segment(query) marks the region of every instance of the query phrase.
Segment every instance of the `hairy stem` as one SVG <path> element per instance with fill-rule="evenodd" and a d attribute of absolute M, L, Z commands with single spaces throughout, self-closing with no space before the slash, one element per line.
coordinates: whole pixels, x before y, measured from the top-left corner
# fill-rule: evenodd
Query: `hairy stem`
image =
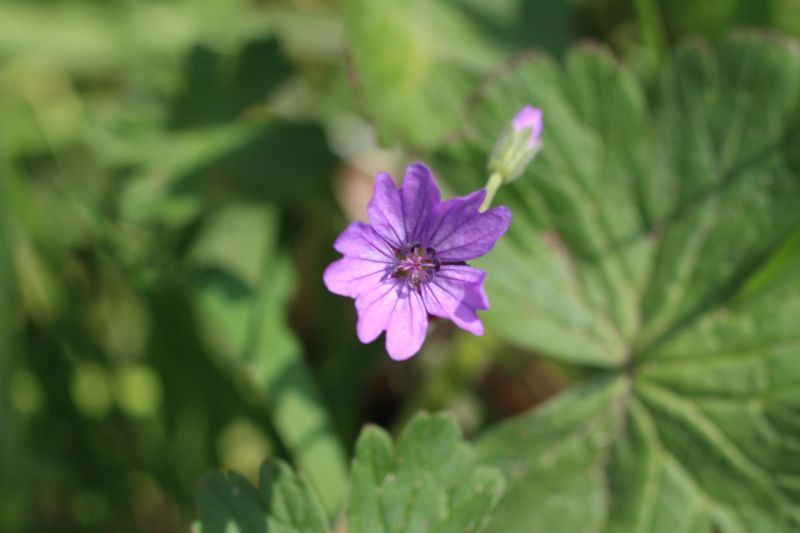
<path fill-rule="evenodd" d="M 498 172 L 493 172 L 489 178 L 485 187 L 487 192 L 485 199 L 480 208 L 480 212 L 486 211 L 491 205 L 494 197 L 497 191 L 503 182 L 502 175 Z"/>

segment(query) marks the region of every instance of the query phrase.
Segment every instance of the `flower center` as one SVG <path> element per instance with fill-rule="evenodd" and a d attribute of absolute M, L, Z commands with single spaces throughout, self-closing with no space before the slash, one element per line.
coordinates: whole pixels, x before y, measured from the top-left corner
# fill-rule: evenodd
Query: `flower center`
<path fill-rule="evenodd" d="M 395 259 L 391 268 L 391 275 L 394 279 L 403 280 L 419 292 L 420 285 L 431 281 L 439 270 L 441 265 L 440 260 L 436 258 L 436 251 L 430 247 L 424 247 L 419 243 L 417 243 L 393 250 Z"/>

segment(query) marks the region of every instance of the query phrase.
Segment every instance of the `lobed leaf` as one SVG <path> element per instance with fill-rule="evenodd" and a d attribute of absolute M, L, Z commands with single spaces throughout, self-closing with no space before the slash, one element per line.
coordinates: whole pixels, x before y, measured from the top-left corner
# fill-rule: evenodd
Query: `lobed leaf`
<path fill-rule="evenodd" d="M 245 477 L 235 472 L 211 474 L 199 482 L 196 492 L 196 504 L 199 511 L 199 519 L 192 528 L 197 533 L 324 533 L 330 531 L 325 514 L 314 493 L 302 476 L 294 473 L 289 466 L 279 460 L 268 460 L 261 467 L 259 489 L 254 488 Z"/>
<path fill-rule="evenodd" d="M 352 468 L 351 492 L 348 513 L 348 531 L 352 533 L 365 532 L 444 532 L 483 531 L 489 525 L 489 516 L 504 489 L 504 481 L 496 470 L 476 465 L 471 448 L 462 442 L 458 428 L 451 416 L 419 414 L 407 426 L 394 446 L 388 434 L 375 426 L 364 429 L 358 441 Z"/>
<path fill-rule="evenodd" d="M 796 149 L 800 136 L 800 47 L 795 43 L 757 35 L 734 35 L 712 48 L 694 43 L 678 49 L 653 95 L 647 95 L 634 76 L 602 49 L 585 47 L 572 52 L 562 67 L 547 58 L 526 58 L 484 87 L 466 128 L 467 138 L 444 153 L 441 161 L 469 177 L 515 111 L 528 102 L 545 109 L 543 148 L 530 170 L 498 198 L 515 210 L 510 236 L 483 260 L 492 308 L 486 322 L 506 339 L 557 359 L 608 369 L 607 373 L 569 392 L 546 407 L 490 430 L 477 445 L 481 460 L 506 472 L 510 487 L 496 510 L 498 531 L 792 531 L 800 527 L 800 394 L 800 342 L 795 321 L 800 311 L 800 169 Z"/>

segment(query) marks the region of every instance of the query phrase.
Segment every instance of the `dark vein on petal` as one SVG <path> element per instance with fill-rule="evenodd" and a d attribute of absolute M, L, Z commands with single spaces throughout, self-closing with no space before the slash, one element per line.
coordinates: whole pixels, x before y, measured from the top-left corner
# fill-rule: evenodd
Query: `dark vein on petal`
<path fill-rule="evenodd" d="M 380 254 L 392 260 L 392 256 L 385 251 L 376 246 L 373 242 L 365 237 L 362 237 L 362 239 L 368 246 L 372 248 Z M 388 242 L 375 231 L 372 231 L 385 243 L 391 247 Z"/>
<path fill-rule="evenodd" d="M 352 278 L 350 278 L 350 282 L 359 280 L 367 277 L 372 276 L 378 273 L 385 271 L 385 269 L 380 269 L 375 271 L 374 271 L 367 274 L 360 275 Z"/>
<path fill-rule="evenodd" d="M 428 286 L 426 286 L 426 290 L 430 293 L 431 297 L 436 300 L 445 317 L 449 318 L 455 322 L 452 314 L 448 312 L 444 306 L 436 293 Z M 426 308 L 427 311 L 427 305 Z M 432 314 L 434 313 L 429 313 Z"/>
<path fill-rule="evenodd" d="M 465 301 L 464 299 L 460 298 L 455 294 L 449 290 L 444 286 L 434 281 L 433 284 L 434 284 L 445 292 L 449 294 L 459 303 L 464 305 L 470 309 L 474 313 L 479 309 L 484 309 L 482 308 L 474 307 Z"/>
<path fill-rule="evenodd" d="M 430 234 L 429 236 L 431 239 L 436 236 L 436 233 L 441 229 L 445 222 L 451 216 L 453 212 L 464 206 L 456 205 L 452 207 L 448 205 L 448 209 L 443 211 L 440 216 L 437 224 L 433 230 L 430 230 Z M 431 242 L 430 244 L 435 248 L 437 244 L 443 241 L 443 238 L 435 243 Z M 443 205 L 447 205 L 446 201 Z M 448 236 L 452 235 L 452 231 Z"/>
<path fill-rule="evenodd" d="M 483 280 L 470 281 L 464 280 L 461 278 L 454 277 L 446 275 L 447 270 L 442 270 L 436 274 L 436 278 L 442 278 L 447 279 L 466 284 L 473 285 L 479 285 Z M 485 279 L 485 274 L 483 275 L 484 279 Z"/>
<path fill-rule="evenodd" d="M 436 243 L 431 245 L 435 248 L 438 248 L 439 245 L 444 242 L 475 217 L 475 215 L 472 215 L 464 222 L 462 224 L 454 225 L 453 229 L 444 237 L 438 240 Z M 444 223 L 445 219 L 449 217 L 442 216 L 441 220 L 434 234 L 439 231 Z M 451 215 L 455 209 L 453 209 L 449 211 L 446 213 L 451 216 Z"/>
<path fill-rule="evenodd" d="M 376 230 L 373 229 L 373 231 L 378 238 L 390 249 L 400 248 L 404 244 L 400 242 L 394 243 L 391 242 L 383 236 Z M 388 258 L 393 259 L 393 254 L 386 254 Z"/>
<path fill-rule="evenodd" d="M 460 243 L 459 245 L 437 251 L 438 255 L 452 254 L 460 249 L 475 245 L 483 240 L 491 239 L 491 235 L 488 231 L 473 239 L 468 242 Z M 490 244 L 490 248 L 494 246 L 494 244 Z M 470 257 L 467 259 L 474 259 L 474 257 Z M 495 241 L 498 239 L 494 239 Z"/>
<path fill-rule="evenodd" d="M 403 240 L 400 237 L 395 227 L 391 224 L 390 220 L 382 206 L 374 205 L 375 209 L 379 211 L 383 217 L 388 227 L 395 236 L 399 244 L 402 244 Z M 402 197 L 401 199 L 401 212 L 402 210 Z"/>
<path fill-rule="evenodd" d="M 383 293 L 379 296 L 373 299 L 363 310 L 365 312 L 369 309 L 376 303 L 380 300 L 384 298 L 387 294 L 397 286 L 397 283 L 393 283 L 395 284 L 390 284 L 389 288 Z M 396 307 L 396 302 L 395 305 Z"/>
<path fill-rule="evenodd" d="M 375 259 L 366 258 L 357 256 L 346 255 L 342 258 L 361 261 L 379 264 L 386 265 L 391 265 L 391 262 L 387 261 L 383 261 Z"/>
<path fill-rule="evenodd" d="M 387 322 L 381 330 L 382 331 L 386 331 L 388 338 L 388 332 L 389 326 L 392 321 L 394 317 L 394 314 L 396 310 L 398 302 L 401 300 L 399 296 L 394 300 L 394 304 L 391 311 L 388 316 Z M 397 286 L 400 282 L 396 282 L 392 287 L 393 288 Z"/>
<path fill-rule="evenodd" d="M 419 227 L 424 217 L 422 213 L 426 210 L 424 209 L 428 202 L 423 202 L 421 206 L 417 209 L 420 213 L 417 217 L 414 223 L 413 232 L 408 232 L 407 236 L 411 240 L 421 240 L 419 235 Z"/>

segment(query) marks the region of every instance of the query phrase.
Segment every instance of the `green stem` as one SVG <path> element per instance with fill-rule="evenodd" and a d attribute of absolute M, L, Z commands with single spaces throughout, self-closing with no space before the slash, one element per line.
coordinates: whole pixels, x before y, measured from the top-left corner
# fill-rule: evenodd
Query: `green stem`
<path fill-rule="evenodd" d="M 487 192 L 485 199 L 480 208 L 480 212 L 486 211 L 491 205 L 494 197 L 497 191 L 503 182 L 502 174 L 494 171 L 489 178 L 485 187 Z"/>

